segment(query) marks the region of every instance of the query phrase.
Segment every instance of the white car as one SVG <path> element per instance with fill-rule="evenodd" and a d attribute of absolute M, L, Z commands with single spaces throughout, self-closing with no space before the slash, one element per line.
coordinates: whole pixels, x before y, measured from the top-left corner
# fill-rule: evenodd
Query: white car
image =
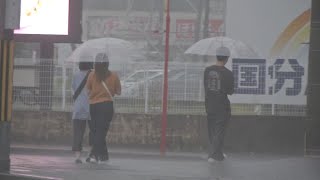
<path fill-rule="evenodd" d="M 144 86 L 140 86 L 146 84 L 147 85 L 149 80 L 162 75 L 163 74 L 163 70 L 161 69 L 153 69 L 149 70 L 140 70 L 136 71 L 127 77 L 122 81 L 121 80 L 122 90 L 122 95 L 120 96 L 129 97 L 138 97 L 139 95 L 143 95 L 143 89 L 140 88 Z"/>
<path fill-rule="evenodd" d="M 147 98 L 157 100 L 161 100 L 162 96 L 163 84 L 163 69 L 152 69 L 150 70 L 140 70 L 136 71 L 130 75 L 121 82 L 122 86 L 122 96 L 132 98 Z M 203 88 L 202 90 L 203 82 L 202 83 L 203 74 L 202 69 L 190 69 L 186 71 L 180 68 L 181 69 L 168 69 L 168 98 L 172 100 L 179 100 L 198 101 L 203 99 Z"/>

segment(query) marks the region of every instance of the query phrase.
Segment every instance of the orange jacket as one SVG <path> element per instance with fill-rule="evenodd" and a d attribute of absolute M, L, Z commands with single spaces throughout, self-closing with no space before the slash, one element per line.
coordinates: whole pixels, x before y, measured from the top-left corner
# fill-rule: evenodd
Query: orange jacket
<path fill-rule="evenodd" d="M 89 74 L 88 79 L 86 83 L 86 86 L 88 90 L 89 96 L 89 102 L 90 104 L 94 104 L 103 102 L 112 101 L 112 99 L 107 91 L 102 84 L 102 83 L 97 80 L 95 72 L 94 71 Z M 115 94 L 120 95 L 121 93 L 121 86 L 120 81 L 118 76 L 115 72 L 111 72 L 111 73 L 108 78 L 107 77 L 104 81 L 106 84 L 109 90 L 113 97 Z"/>

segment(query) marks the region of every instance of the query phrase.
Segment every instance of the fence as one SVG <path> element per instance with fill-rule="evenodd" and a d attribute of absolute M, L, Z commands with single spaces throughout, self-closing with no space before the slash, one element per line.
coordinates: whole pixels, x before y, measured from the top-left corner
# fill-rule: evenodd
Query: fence
<path fill-rule="evenodd" d="M 162 93 L 165 23 L 165 9 L 163 1 L 157 0 L 113 0 L 84 4 L 83 19 L 83 40 L 106 37 L 112 37 L 124 39 L 133 43 L 143 56 L 135 57 L 135 62 L 111 62 L 111 69 L 118 73 L 122 82 L 122 95 L 115 98 L 116 111 L 120 113 L 162 113 Z M 202 58 L 184 55 L 185 50 L 200 39 L 208 37 L 227 35 L 226 26 L 227 5 L 225 0 L 212 0 L 208 1 L 194 0 L 171 0 L 170 58 L 169 71 L 169 85 L 168 114 L 205 114 L 204 103 L 203 72 L 208 63 L 200 60 Z M 289 53 L 286 59 L 232 59 L 226 66 L 233 71 L 235 80 L 235 92 L 230 98 L 232 105 L 232 113 L 236 115 L 277 115 L 304 116 L 306 112 L 307 63 L 309 47 L 298 47 L 299 51 L 294 50 L 294 54 Z M 72 93 L 71 88 L 72 76 L 79 68 L 74 64 L 66 64 L 63 58 L 69 56 L 75 46 L 70 49 L 70 44 L 64 46 L 55 44 L 55 60 L 35 59 L 40 48 L 25 44 L 16 49 L 21 51 L 16 54 L 25 59 L 15 59 L 14 80 L 14 110 L 68 111 L 72 111 Z M 254 48 L 248 45 L 246 57 L 260 57 Z M 258 46 L 262 42 L 259 38 L 256 43 Z M 272 28 L 271 34 L 279 31 Z M 294 56 L 298 59 L 287 59 Z M 258 49 L 263 52 L 268 49 Z M 34 57 L 29 59 L 25 57 Z"/>
<path fill-rule="evenodd" d="M 304 116 L 306 112 L 306 96 L 307 68 L 306 64 L 293 60 L 276 60 L 273 64 L 269 61 L 260 59 L 232 59 L 226 66 L 233 71 L 235 80 L 235 93 L 230 98 L 232 105 L 232 113 L 235 115 L 277 115 Z M 72 111 L 72 92 L 71 88 L 72 76 L 78 69 L 77 64 L 58 63 L 56 61 L 48 60 L 16 59 L 14 71 L 14 102 L 13 106 L 15 110 L 19 110 Z M 124 63 L 112 63 L 110 68 L 118 73 L 120 77 L 122 86 L 122 95 L 115 98 L 116 111 L 120 113 L 161 113 L 162 109 L 162 99 L 163 63 L 147 62 L 126 62 Z M 208 64 L 201 62 L 196 63 L 174 62 L 170 62 L 169 68 L 168 111 L 169 114 L 205 114 L 204 104 L 203 71 Z"/>

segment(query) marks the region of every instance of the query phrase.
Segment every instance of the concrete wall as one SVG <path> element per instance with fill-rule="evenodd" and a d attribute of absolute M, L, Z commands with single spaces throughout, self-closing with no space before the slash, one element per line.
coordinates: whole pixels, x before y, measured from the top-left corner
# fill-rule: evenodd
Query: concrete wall
<path fill-rule="evenodd" d="M 233 116 L 228 128 L 226 138 L 225 147 L 227 151 L 238 152 L 272 152 L 295 153 L 303 153 L 304 149 L 304 127 L 305 121 L 303 117 L 277 117 L 255 116 Z M 12 127 L 12 142 L 59 144 L 71 144 L 72 134 L 71 114 L 66 112 L 23 112 L 15 111 L 13 116 Z M 116 114 L 113 121 L 108 138 L 109 143 L 115 145 L 133 147 L 148 147 L 159 148 L 161 131 L 161 115 L 125 114 Z M 207 138 L 206 117 L 201 115 L 197 116 L 179 115 L 168 115 L 167 141 L 169 150 L 178 151 L 205 151 L 207 147 Z"/>

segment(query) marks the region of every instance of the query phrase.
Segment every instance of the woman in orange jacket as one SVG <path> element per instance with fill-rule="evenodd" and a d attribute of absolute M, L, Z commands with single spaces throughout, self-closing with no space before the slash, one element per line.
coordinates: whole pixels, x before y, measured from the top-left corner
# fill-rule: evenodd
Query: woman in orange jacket
<path fill-rule="evenodd" d="M 106 142 L 106 138 L 113 116 L 114 112 L 113 97 L 121 94 L 121 86 L 119 78 L 117 74 L 109 70 L 109 60 L 107 54 L 101 53 L 96 55 L 94 69 L 89 75 L 86 85 L 89 95 L 90 112 L 91 118 L 91 123 L 90 127 L 92 132 L 93 138 L 93 145 L 91 153 L 92 158 L 88 158 L 87 161 L 91 161 L 94 160 L 99 163 L 106 163 L 109 159 L 108 150 Z"/>

